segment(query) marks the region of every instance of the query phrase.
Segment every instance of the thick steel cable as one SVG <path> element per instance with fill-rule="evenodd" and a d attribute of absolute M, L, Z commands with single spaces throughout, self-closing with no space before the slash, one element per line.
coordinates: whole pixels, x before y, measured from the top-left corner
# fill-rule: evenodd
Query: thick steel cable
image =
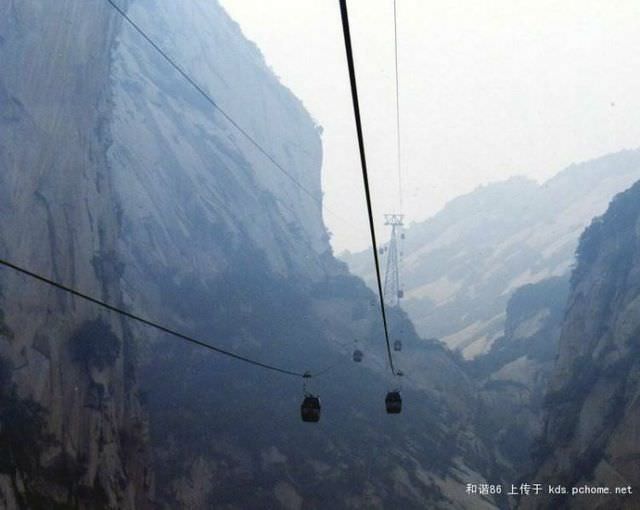
<path fill-rule="evenodd" d="M 392 374 L 396 374 L 391 350 L 387 317 L 383 294 L 380 267 L 373 215 L 372 205 L 367 168 L 359 103 L 351 39 L 346 0 L 339 0 L 340 6 L 346 54 L 354 113 L 363 180 L 372 245 L 376 274 L 380 306 L 389 363 Z"/>

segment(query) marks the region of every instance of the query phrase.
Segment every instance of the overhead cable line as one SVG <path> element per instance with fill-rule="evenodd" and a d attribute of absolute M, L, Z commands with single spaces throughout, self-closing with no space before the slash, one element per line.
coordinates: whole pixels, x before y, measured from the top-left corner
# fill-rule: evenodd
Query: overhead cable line
<path fill-rule="evenodd" d="M 4 266 L 27 276 L 97 305 L 108 310 L 188 342 L 240 361 L 266 369 L 288 375 L 305 378 L 310 378 L 316 375 L 320 375 L 329 369 L 325 369 L 317 374 L 313 374 L 309 372 L 298 372 L 261 362 L 232 352 L 215 346 L 157 323 L 145 318 L 112 305 L 36 273 L 3 259 L 0 259 L 0 265 Z"/>
<path fill-rule="evenodd" d="M 402 173 L 401 166 L 402 162 L 401 153 L 400 115 L 399 88 L 398 57 L 398 47 L 397 24 L 397 11 L 396 0 L 393 0 L 394 32 L 394 47 L 395 65 L 396 111 L 396 124 L 397 146 L 397 160 L 398 182 L 398 199 L 399 211 L 401 214 L 403 205 L 402 202 Z"/>
<path fill-rule="evenodd" d="M 338 214 L 327 208 L 320 199 L 303 185 L 259 143 L 224 109 L 172 58 L 119 6 L 112 0 L 106 0 L 120 16 L 146 40 L 150 46 L 154 49 L 213 107 L 239 132 L 270 162 L 282 173 L 295 184 L 298 188 L 312 199 L 319 206 L 321 211 L 324 210 L 336 217 L 355 227 L 350 221 Z"/>
<path fill-rule="evenodd" d="M 391 349 L 388 324 L 383 294 L 381 275 L 376 237 L 368 175 L 365 152 L 362 126 L 359 103 L 349 23 L 346 0 L 339 0 L 341 13 L 346 55 L 349 73 L 351 91 L 362 172 L 372 244 L 380 306 L 389 363 L 392 373 L 396 375 Z"/>

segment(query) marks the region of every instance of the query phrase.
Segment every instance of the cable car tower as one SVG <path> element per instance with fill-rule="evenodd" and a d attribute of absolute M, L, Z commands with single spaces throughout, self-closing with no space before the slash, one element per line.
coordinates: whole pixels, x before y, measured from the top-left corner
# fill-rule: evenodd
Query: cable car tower
<path fill-rule="evenodd" d="M 402 239 L 404 235 L 401 231 L 403 226 L 403 221 L 404 215 L 400 214 L 385 214 L 385 225 L 391 226 L 391 234 L 387 249 L 387 255 L 383 294 L 386 302 L 390 306 L 399 306 L 399 300 L 403 298 L 404 294 L 400 282 L 400 260 L 399 239 Z"/>
<path fill-rule="evenodd" d="M 400 213 L 385 214 L 385 225 L 392 227 L 389 243 L 387 247 L 387 260 L 383 293 L 385 301 L 389 306 L 398 306 L 400 300 L 405 296 L 400 281 L 400 263 L 403 251 L 399 244 L 404 239 L 403 224 L 404 215 Z M 396 116 L 397 173 L 398 177 L 397 202 L 397 211 L 403 211 L 401 136 L 399 89 L 398 56 L 397 15 L 396 0 L 393 1 L 395 72 Z M 401 342 L 396 339 L 396 350 L 401 350 Z"/>

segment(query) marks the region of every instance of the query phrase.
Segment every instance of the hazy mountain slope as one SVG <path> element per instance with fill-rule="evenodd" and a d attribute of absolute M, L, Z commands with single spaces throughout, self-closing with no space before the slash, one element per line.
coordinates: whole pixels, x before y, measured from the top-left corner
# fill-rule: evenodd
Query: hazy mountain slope
<path fill-rule="evenodd" d="M 543 419 L 542 404 L 557 353 L 559 336 L 569 287 L 568 277 L 556 277 L 520 287 L 512 295 L 507 306 L 504 335 L 497 339 L 488 353 L 467 362 L 467 367 L 479 385 L 481 395 L 490 411 L 484 415 L 484 425 L 495 440 L 496 458 L 502 465 L 502 478 L 506 485 L 532 471 L 532 445 L 542 432 Z"/>
<path fill-rule="evenodd" d="M 577 266 L 573 273 L 566 317 L 563 323 L 558 355 L 545 404 L 546 415 L 544 433 L 538 449 L 538 468 L 535 478 L 541 482 L 558 483 L 568 486 L 585 484 L 614 487 L 638 486 L 640 479 L 638 467 L 640 418 L 638 403 L 640 360 L 638 355 L 640 324 L 639 302 L 640 286 L 640 183 L 615 197 L 605 215 L 594 220 L 580 238 Z M 610 496 L 552 497 L 522 500 L 523 508 L 546 508 L 550 506 L 568 508 L 637 508 L 640 502 L 637 495 L 614 497 Z"/>
<path fill-rule="evenodd" d="M 3 101 L 0 124 L 0 247 L 5 257 L 175 328 L 264 361 L 299 370 L 333 369 L 311 385 L 324 398 L 323 420 L 315 427 L 303 427 L 298 418 L 302 381 L 260 371 L 165 338 L 3 270 L 0 274 L 0 383 L 1 503 L 10 509 L 30 498 L 22 507 L 63 508 L 209 508 L 213 504 L 230 508 L 314 508 L 330 500 L 331 507 L 493 508 L 493 502 L 464 494 L 466 481 L 488 479 L 494 467 L 485 438 L 476 433 L 477 397 L 459 362 L 436 342 L 419 340 L 403 313 L 392 313 L 392 331 L 404 331 L 405 351 L 397 363 L 407 372 L 405 414 L 393 417 L 384 415 L 384 393 L 398 383 L 389 379 L 378 313 L 370 304 L 374 295 L 332 257 L 319 206 L 321 154 L 319 131 L 298 100 L 278 83 L 258 52 L 216 2 L 130 2 L 130 15 L 310 191 L 311 197 L 282 175 L 250 145 L 101 0 L 66 0 L 58 2 L 9 2 L 0 9 L 0 97 Z M 366 347 L 364 366 L 355 368 L 349 357 L 355 336 Z M 138 403 L 138 382 L 143 391 L 146 420 Z M 152 446 L 152 463 L 145 453 Z"/>
<path fill-rule="evenodd" d="M 483 481 L 491 467 L 488 451 L 470 425 L 475 421 L 473 392 L 466 377 L 439 346 L 427 346 L 410 334 L 407 348 L 435 368 L 432 373 L 416 374 L 421 389 L 405 382 L 405 408 L 402 416 L 385 416 L 383 397 L 395 383 L 380 375 L 384 367 L 379 325 L 368 311 L 358 322 L 359 327 L 370 332 L 371 338 L 364 340 L 365 359 L 361 367 L 350 361 L 350 339 L 353 333 L 352 317 L 370 301 L 370 290 L 347 281 L 352 290 L 341 298 L 318 287 L 311 297 L 297 285 L 276 280 L 262 282 L 270 288 L 270 306 L 254 299 L 251 317 L 236 312 L 218 321 L 192 315 L 199 332 L 216 335 L 243 322 L 245 341 L 253 343 L 253 353 L 267 359 L 269 352 L 258 343 L 276 344 L 285 365 L 318 368 L 333 367 L 327 374 L 310 383 L 310 390 L 320 392 L 324 408 L 321 422 L 315 426 L 299 422 L 299 406 L 302 396 L 302 382 L 275 374 L 263 373 L 171 343 L 161 343 L 157 348 L 165 351 L 143 370 L 151 414 L 161 499 L 168 508 L 207 508 L 219 504 L 229 508 L 385 508 L 396 505 L 406 508 L 491 508 L 490 503 L 465 495 L 464 480 L 469 476 Z M 239 285 L 252 291 L 253 285 L 240 281 Z"/>
<path fill-rule="evenodd" d="M 157 501 L 165 508 L 207 508 L 215 504 L 233 508 L 312 508 L 324 505 L 348 508 L 387 506 L 398 500 L 405 508 L 421 508 L 426 500 L 434 507 L 463 507 L 465 470 L 489 468 L 488 452 L 474 433 L 473 389 L 459 366 L 439 345 L 421 345 L 404 316 L 394 320 L 408 332 L 406 344 L 424 364 L 405 388 L 412 417 L 391 421 L 384 413 L 384 393 L 397 383 L 388 380 L 378 312 L 369 305 L 374 296 L 331 255 L 319 207 L 259 154 L 156 57 L 135 33 L 124 29 L 114 56 L 114 145 L 110 152 L 122 199 L 124 229 L 121 251 L 126 259 L 123 280 L 128 289 L 145 289 L 131 294 L 136 307 L 235 351 L 299 370 L 319 370 L 338 365 L 310 388 L 321 393 L 326 413 L 318 427 L 305 426 L 298 420 L 303 381 L 270 374 L 162 339 L 148 345 L 142 360 L 141 381 L 148 405 L 158 487 Z M 197 2 L 174 3 L 134 2 L 129 14 L 172 50 L 172 56 L 192 69 L 214 98 L 246 120 L 248 129 L 285 165 L 302 175 L 301 180 L 319 200 L 321 159 L 319 131 L 295 98 L 278 84 L 259 54 L 217 4 Z M 366 348 L 365 369 L 355 370 L 350 356 L 355 335 Z M 183 32 L 199 33 L 201 48 L 185 41 Z M 381 452 L 372 459 L 372 447 Z"/>
<path fill-rule="evenodd" d="M 640 177 L 640 150 L 621 152 L 569 167 L 540 186 L 521 177 L 484 186 L 469 194 L 455 199 L 430 220 L 407 227 L 402 274 L 406 298 L 402 303 L 421 335 L 440 338 L 451 347 L 460 350 L 470 358 L 487 351 L 494 340 L 502 334 L 505 318 L 505 307 L 512 292 L 522 285 L 569 273 L 579 234 L 593 217 L 602 213 L 614 194 L 625 189 Z M 352 271 L 370 281 L 372 276 L 367 253 L 342 256 Z"/>

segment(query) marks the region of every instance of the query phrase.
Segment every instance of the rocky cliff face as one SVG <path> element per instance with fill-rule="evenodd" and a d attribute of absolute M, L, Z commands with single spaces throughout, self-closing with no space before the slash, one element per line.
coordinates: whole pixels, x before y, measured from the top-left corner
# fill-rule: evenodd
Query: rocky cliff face
<path fill-rule="evenodd" d="M 522 178 L 516 178 L 482 187 L 467 195 L 453 200 L 439 213 L 425 222 L 411 225 L 407 228 L 402 271 L 406 299 L 401 303 L 422 336 L 441 338 L 449 347 L 461 351 L 467 359 L 489 351 L 493 342 L 503 335 L 506 305 L 517 287 L 552 277 L 567 275 L 570 271 L 579 236 L 594 216 L 602 214 L 613 196 L 628 187 L 640 177 L 640 150 L 621 152 L 569 167 L 542 185 Z M 371 281 L 372 272 L 366 261 L 367 253 L 343 257 L 353 272 Z"/>
<path fill-rule="evenodd" d="M 54 2 L 3 2 L 0 6 L 0 242 L 2 256 L 117 304 L 124 299 L 116 278 L 121 266 L 116 250 L 121 226 L 107 154 L 111 141 L 111 49 L 120 26 L 106 3 L 65 0 Z M 0 403 L 0 458 L 0 505 L 4 508 L 68 508 L 145 508 L 152 481 L 145 451 L 146 423 L 136 396 L 130 326 L 90 305 L 3 269 L 0 278 L 3 325 L 0 329 L 0 353 L 2 380 Z"/>
<path fill-rule="evenodd" d="M 488 410 L 484 416 L 483 425 L 494 440 L 496 460 L 502 464 L 501 477 L 507 486 L 532 470 L 532 449 L 534 442 L 542 433 L 543 419 L 542 405 L 558 349 L 558 344 L 569 284 L 568 277 L 557 277 L 521 287 L 514 292 L 507 305 L 504 335 L 496 340 L 488 353 L 467 362 L 467 367 L 479 386 L 480 394 Z"/>
<path fill-rule="evenodd" d="M 184 262 L 190 271 L 222 272 L 229 254 L 247 238 L 263 252 L 270 268 L 284 276 L 293 273 L 317 278 L 331 269 L 318 260 L 331 252 L 321 213 L 320 171 L 322 156 L 319 130 L 298 99 L 283 87 L 268 68 L 256 47 L 245 39 L 240 30 L 217 3 L 133 1 L 128 13 L 137 24 L 208 92 L 212 99 L 264 148 L 296 182 L 282 172 L 213 107 L 128 24 L 120 32 L 113 53 L 113 143 L 108 153 L 125 217 L 123 250 L 127 251 L 133 265 L 177 267 Z M 125 279 L 135 277 L 125 273 Z"/>
<path fill-rule="evenodd" d="M 639 299 L 640 289 L 640 184 L 636 184 L 628 190 L 616 196 L 605 214 L 593 222 L 580 238 L 577 266 L 573 273 L 566 317 L 563 323 L 558 355 L 545 404 L 546 417 L 543 437 L 538 446 L 536 478 L 542 482 L 575 486 L 584 484 L 614 487 L 638 486 L 640 479 L 637 460 L 638 456 L 640 413 L 638 406 L 640 326 Z M 551 506 L 569 508 L 636 508 L 640 501 L 637 494 L 613 496 L 552 496 L 522 499 L 522 508 L 547 508 Z"/>
<path fill-rule="evenodd" d="M 332 257 L 319 206 L 321 153 L 319 130 L 297 99 L 276 80 L 258 52 L 216 2 L 128 2 L 128 14 L 307 189 L 306 193 L 280 172 L 179 76 L 105 1 L 63 0 L 56 2 L 5 2 L 0 9 L 0 101 L 0 246 L 3 256 L 106 300 L 236 352 L 297 370 L 331 369 L 308 388 L 321 394 L 325 407 L 320 425 L 310 429 L 298 421 L 301 382 L 247 367 L 163 337 L 3 269 L 0 274 L 0 424 L 0 503 L 9 508 L 146 508 L 270 507 L 291 508 L 338 507 L 493 508 L 496 501 L 465 495 L 466 482 L 486 480 L 494 468 L 485 439 L 477 433 L 477 396 L 459 361 L 434 341 L 421 341 L 402 312 L 392 312 L 392 333 L 402 332 L 406 351 L 397 360 L 405 372 L 406 413 L 391 421 L 384 413 L 384 393 L 401 382 L 388 378 L 380 321 L 369 290 Z M 349 357 L 356 337 L 365 351 L 365 361 L 356 371 Z"/>

